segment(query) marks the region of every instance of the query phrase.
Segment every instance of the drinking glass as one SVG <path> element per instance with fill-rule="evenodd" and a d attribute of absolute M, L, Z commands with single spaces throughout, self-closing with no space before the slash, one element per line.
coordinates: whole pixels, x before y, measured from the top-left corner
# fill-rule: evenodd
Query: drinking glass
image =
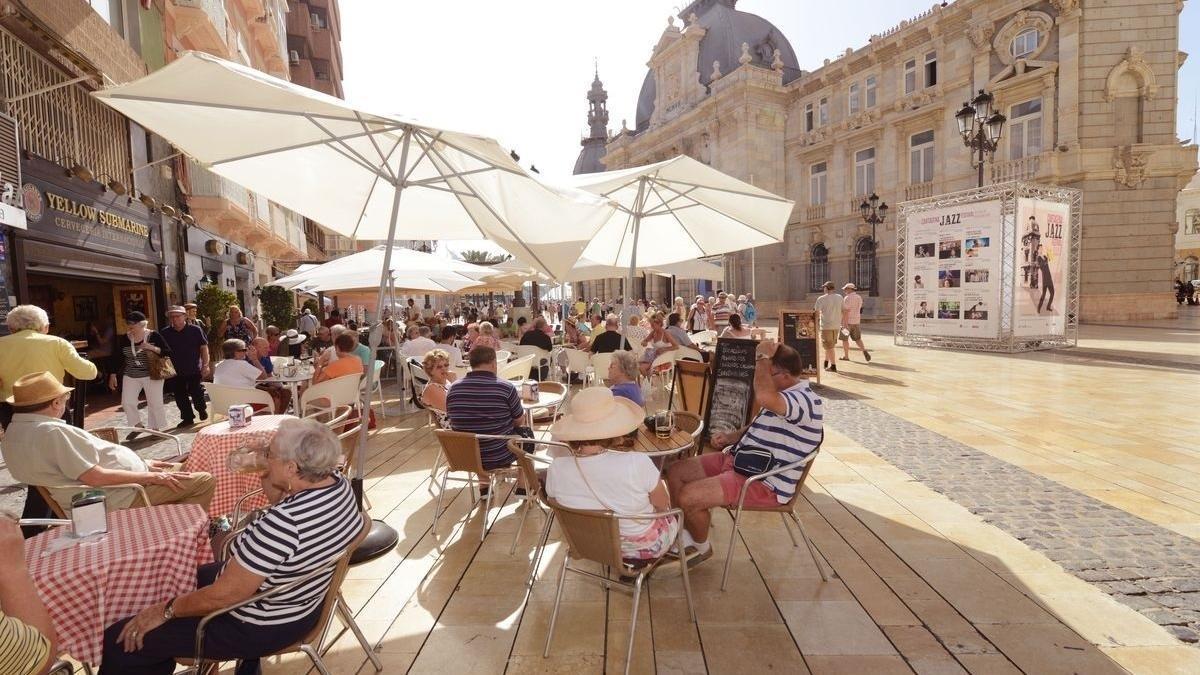
<path fill-rule="evenodd" d="M 244 474 L 259 475 L 265 473 L 268 469 L 266 454 L 267 446 L 244 446 L 238 448 L 229 454 L 227 458 L 227 467 L 231 472 Z"/>
<path fill-rule="evenodd" d="M 657 438 L 669 438 L 673 430 L 673 412 L 668 410 L 656 412 L 655 419 L 655 430 Z"/>

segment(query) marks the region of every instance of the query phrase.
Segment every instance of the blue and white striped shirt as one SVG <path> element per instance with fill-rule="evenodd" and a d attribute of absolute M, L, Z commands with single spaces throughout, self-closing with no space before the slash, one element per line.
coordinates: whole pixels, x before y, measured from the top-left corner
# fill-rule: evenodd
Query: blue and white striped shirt
<path fill-rule="evenodd" d="M 822 440 L 823 428 L 823 402 L 810 388 L 808 381 L 804 380 L 781 393 L 786 403 L 786 415 L 782 416 L 764 408 L 753 420 L 750 427 L 730 452 L 736 452 L 740 447 L 762 448 L 771 451 L 779 465 L 794 463 L 807 457 L 815 451 Z M 768 478 L 764 482 L 773 489 L 780 503 L 788 503 L 795 491 L 803 470 L 787 471 Z"/>
<path fill-rule="evenodd" d="M 239 535 L 232 546 L 232 557 L 251 573 L 266 577 L 257 593 L 294 581 L 330 562 L 340 555 L 361 530 L 362 521 L 348 480 L 337 474 L 334 485 L 301 491 L 280 501 Z M 247 605 L 232 612 L 232 616 L 242 621 L 259 625 L 286 624 L 306 617 L 321 601 L 332 577 L 331 573 L 321 575 L 282 595 Z"/>
<path fill-rule="evenodd" d="M 519 392 L 511 382 L 498 379 L 495 373 L 488 371 L 474 370 L 448 388 L 446 408 L 452 430 L 488 435 L 512 435 L 514 431 L 514 421 L 525 415 Z M 510 465 L 515 461 L 504 439 L 483 439 L 479 441 L 483 468 L 489 470 Z"/>

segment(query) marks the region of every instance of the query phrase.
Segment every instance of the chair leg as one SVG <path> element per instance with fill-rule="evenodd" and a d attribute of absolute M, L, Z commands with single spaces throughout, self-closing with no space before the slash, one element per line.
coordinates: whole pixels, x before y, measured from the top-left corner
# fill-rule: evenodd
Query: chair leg
<path fill-rule="evenodd" d="M 516 534 L 513 539 L 509 555 L 511 556 L 515 554 L 515 549 L 522 532 L 529 513 L 532 507 L 532 502 L 528 499 L 523 499 L 520 507 L 522 514 Z"/>
<path fill-rule="evenodd" d="M 537 578 L 538 567 L 548 540 L 554 517 L 553 511 L 546 514 L 546 520 L 538 542 L 536 546 L 535 553 L 531 566 L 530 576 L 527 584 L 531 589 Z"/>
<path fill-rule="evenodd" d="M 643 581 L 646 575 L 639 574 L 634 583 L 634 589 L 632 601 L 629 642 L 627 647 L 626 662 L 624 673 L 627 675 L 630 671 L 632 655 L 636 633 L 636 623 L 639 611 L 640 599 Z"/>
<path fill-rule="evenodd" d="M 320 656 L 312 645 L 304 644 L 299 647 L 306 655 L 308 655 L 314 666 L 321 675 L 331 675 L 330 670 L 329 672 Z"/>
<path fill-rule="evenodd" d="M 813 560 L 824 582 L 828 582 L 828 576 L 821 562 L 814 545 L 808 537 L 802 525 L 795 514 L 791 513 L 791 517 L 800 533 L 801 537 L 804 541 Z"/>
<path fill-rule="evenodd" d="M 786 514 L 781 512 L 780 515 L 781 519 L 786 530 L 793 543 L 793 546 L 796 547 L 799 545 L 794 533 L 793 534 L 792 529 L 788 522 Z"/>
<path fill-rule="evenodd" d="M 554 605 L 551 616 L 545 645 L 543 655 L 544 658 L 548 657 L 553 636 L 558 612 L 560 607 L 561 598 L 565 580 L 569 555 L 564 554 L 564 556 L 559 578 Z"/>
<path fill-rule="evenodd" d="M 365 637 L 355 620 L 340 591 L 337 596 L 337 608 L 341 619 L 350 629 L 365 652 L 368 656 L 377 672 L 383 671 L 383 665 L 379 658 Z"/>
<path fill-rule="evenodd" d="M 446 484 L 449 472 L 448 471 L 443 474 L 435 504 L 435 510 L 432 528 L 433 535 L 436 537 L 436 529 L 441 512 L 443 499 L 446 489 Z"/>
<path fill-rule="evenodd" d="M 480 541 L 483 542 L 489 528 L 488 523 L 488 518 L 493 498 L 496 488 L 495 474 L 494 472 L 489 475 L 488 487 L 489 485 L 489 490 L 483 505 L 483 512 L 481 526 Z"/>
<path fill-rule="evenodd" d="M 738 532 L 741 513 L 740 507 L 734 517 L 733 527 L 731 529 L 730 539 L 721 583 L 721 589 L 723 592 L 726 588 L 727 580 L 734 552 L 735 544 Z"/>
<path fill-rule="evenodd" d="M 697 623 L 697 619 L 690 582 L 689 572 L 685 555 L 679 555 L 679 560 L 681 572 L 681 577 L 684 588 L 689 610 L 690 617 L 693 624 Z M 682 522 L 680 522 L 680 527 L 683 527 Z"/>

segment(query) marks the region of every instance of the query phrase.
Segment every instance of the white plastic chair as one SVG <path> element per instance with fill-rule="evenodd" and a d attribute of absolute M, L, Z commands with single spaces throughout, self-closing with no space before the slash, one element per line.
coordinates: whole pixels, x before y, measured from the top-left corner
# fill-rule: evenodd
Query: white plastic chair
<path fill-rule="evenodd" d="M 614 357 L 612 352 L 607 353 L 599 353 L 591 355 L 591 363 L 594 373 L 594 384 L 603 384 L 608 375 L 609 368 L 612 360 Z"/>
<path fill-rule="evenodd" d="M 420 393 L 424 387 L 431 380 L 423 367 L 422 362 L 414 357 L 409 357 L 406 362 L 411 389 L 411 397 L 414 404 L 421 408 L 425 408 L 420 401 Z"/>
<path fill-rule="evenodd" d="M 651 363 L 650 374 L 649 380 L 655 377 L 662 377 L 663 386 L 672 379 L 677 350 L 672 350 L 658 355 Z"/>
<path fill-rule="evenodd" d="M 382 389 L 382 381 L 381 376 L 386 363 L 382 360 L 374 360 L 374 378 L 371 392 L 369 393 L 372 395 L 378 394 L 379 413 L 381 417 L 386 417 L 384 405 L 384 397 Z M 363 388 L 365 391 L 366 383 L 366 379 L 363 375 L 362 382 Z"/>
<path fill-rule="evenodd" d="M 711 342 L 717 338 L 717 332 L 712 330 L 705 330 L 691 335 L 692 341 L 697 344 Z"/>
<path fill-rule="evenodd" d="M 536 356 L 532 354 L 515 359 L 499 367 L 497 374 L 498 378 L 504 380 L 523 380 L 528 379 L 530 370 L 533 366 Z"/>
<path fill-rule="evenodd" d="M 511 359 L 513 355 L 511 351 L 502 349 L 496 351 L 496 355 L 497 363 L 502 365 Z"/>
<path fill-rule="evenodd" d="M 702 354 L 697 349 L 682 346 L 672 352 L 675 361 L 686 360 L 699 362 L 703 362 Z"/>
<path fill-rule="evenodd" d="M 265 404 L 267 408 L 267 414 L 274 414 L 274 401 L 268 392 L 254 388 L 244 388 L 205 382 L 203 386 L 210 400 L 210 409 L 214 415 L 220 415 L 227 418 L 229 408 L 234 405 L 245 404 Z"/>
<path fill-rule="evenodd" d="M 591 364 L 591 356 L 588 352 L 577 349 L 564 349 L 563 352 L 567 357 L 567 371 L 568 383 L 572 374 L 579 374 L 582 382 L 585 387 L 588 383 L 587 369 Z"/>
<path fill-rule="evenodd" d="M 542 374 L 548 372 L 551 362 L 551 353 L 539 347 L 532 345 L 518 345 L 516 352 L 517 357 L 522 357 L 531 355 L 535 357 L 536 364 L 530 368 L 537 367 L 539 376 L 535 379 L 541 380 L 545 379 Z"/>
<path fill-rule="evenodd" d="M 301 416 L 307 417 L 317 412 L 328 412 L 332 414 L 342 406 L 348 406 L 357 407 L 360 394 L 360 375 L 352 373 L 316 384 L 311 386 L 302 394 L 299 406 Z M 322 399 L 329 400 L 328 405 L 319 405 L 314 402 Z"/>

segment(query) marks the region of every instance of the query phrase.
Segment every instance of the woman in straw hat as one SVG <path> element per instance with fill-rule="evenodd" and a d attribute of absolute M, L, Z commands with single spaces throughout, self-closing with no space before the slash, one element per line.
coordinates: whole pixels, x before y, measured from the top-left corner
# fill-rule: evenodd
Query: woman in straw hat
<path fill-rule="evenodd" d="M 580 391 L 572 400 L 572 411 L 550 427 L 553 438 L 567 443 L 571 449 L 571 455 L 556 459 L 547 471 L 546 489 L 549 496 L 568 508 L 610 511 L 619 515 L 645 515 L 670 510 L 669 496 L 658 469 L 647 455 L 634 452 L 608 452 L 619 438 L 638 429 L 645 417 L 642 408 L 625 398 L 615 397 L 607 388 L 591 387 Z M 652 520 L 622 520 L 620 524 L 622 555 L 627 560 L 653 559 L 662 555 L 675 539 L 679 524 L 675 517 L 665 517 Z"/>

